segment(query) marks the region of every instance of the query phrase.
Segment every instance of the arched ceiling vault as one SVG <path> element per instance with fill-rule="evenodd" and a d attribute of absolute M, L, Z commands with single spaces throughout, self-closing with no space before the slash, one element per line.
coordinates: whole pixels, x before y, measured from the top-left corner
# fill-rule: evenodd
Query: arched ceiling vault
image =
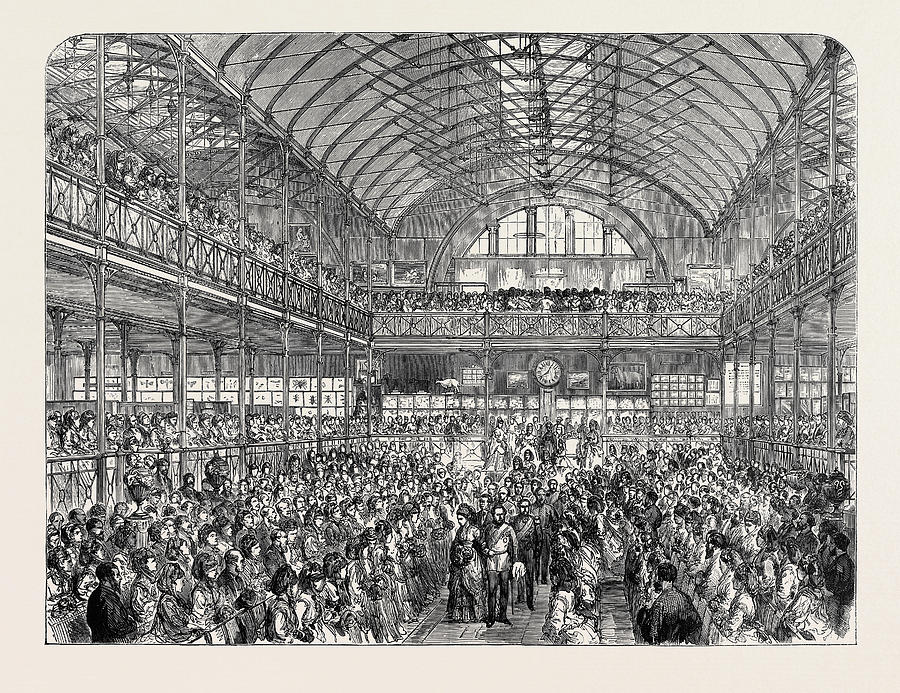
<path fill-rule="evenodd" d="M 628 196 L 645 190 L 666 196 L 697 218 L 708 231 L 725 208 L 824 51 L 824 37 L 811 35 L 639 34 L 622 35 L 481 33 L 463 34 L 343 34 L 245 34 L 235 37 L 194 34 L 192 44 L 278 123 L 392 227 L 410 208 L 434 189 L 453 189 L 477 201 L 495 193 L 485 182 L 502 180 L 503 186 L 534 185 L 553 194 L 570 188 L 587 172 L 606 171 L 620 208 Z"/>
<path fill-rule="evenodd" d="M 568 186 L 565 191 L 548 203 L 571 206 L 583 210 L 614 224 L 617 230 L 633 248 L 638 257 L 646 259 L 657 278 L 661 281 L 671 280 L 668 264 L 652 233 L 634 211 L 619 205 L 607 195 L 592 188 L 575 183 Z M 429 263 L 427 280 L 429 285 L 440 277 L 453 257 L 463 255 L 489 222 L 536 202 L 533 190 L 530 195 L 527 184 L 507 188 L 492 195 L 482 204 L 472 207 L 459 215 L 433 255 L 433 261 Z"/>

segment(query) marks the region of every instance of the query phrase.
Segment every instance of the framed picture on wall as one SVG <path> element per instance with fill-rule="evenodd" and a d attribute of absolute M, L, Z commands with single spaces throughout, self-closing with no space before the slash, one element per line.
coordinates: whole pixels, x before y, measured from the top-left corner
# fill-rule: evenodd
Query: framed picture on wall
<path fill-rule="evenodd" d="M 646 390 L 646 364 L 642 363 L 611 363 L 607 380 L 607 389 L 611 391 L 633 391 Z"/>
<path fill-rule="evenodd" d="M 529 381 L 529 371 L 507 371 L 507 388 L 511 390 L 527 390 Z"/>
<path fill-rule="evenodd" d="M 426 274 L 425 261 L 399 261 L 395 260 L 393 263 L 393 286 L 404 287 L 411 287 L 424 286 Z"/>
<path fill-rule="evenodd" d="M 388 263 L 383 261 L 379 262 L 373 262 L 371 266 L 372 278 L 372 284 L 379 286 L 386 286 L 389 284 Z"/>
<path fill-rule="evenodd" d="M 582 390 L 586 390 L 590 389 L 590 372 L 581 372 L 576 371 L 567 373 L 567 386 L 569 389 Z"/>

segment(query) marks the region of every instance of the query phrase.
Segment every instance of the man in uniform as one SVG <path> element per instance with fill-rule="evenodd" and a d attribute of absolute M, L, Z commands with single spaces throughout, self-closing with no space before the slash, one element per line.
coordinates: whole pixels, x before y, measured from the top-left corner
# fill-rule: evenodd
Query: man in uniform
<path fill-rule="evenodd" d="M 518 557 L 518 544 L 515 532 L 506 522 L 506 508 L 498 503 L 492 508 L 492 521 L 486 528 L 484 544 L 488 582 L 487 626 L 492 627 L 496 621 L 511 625 L 507 613 L 510 577 Z"/>
<path fill-rule="evenodd" d="M 534 611 L 534 593 L 536 577 L 536 567 L 542 544 L 540 526 L 536 518 L 531 515 L 531 503 L 526 497 L 519 500 L 519 513 L 512 519 L 511 524 L 518 542 L 518 553 L 519 561 L 523 563 L 525 568 L 524 575 L 517 582 L 517 603 L 525 601 L 529 610 Z"/>

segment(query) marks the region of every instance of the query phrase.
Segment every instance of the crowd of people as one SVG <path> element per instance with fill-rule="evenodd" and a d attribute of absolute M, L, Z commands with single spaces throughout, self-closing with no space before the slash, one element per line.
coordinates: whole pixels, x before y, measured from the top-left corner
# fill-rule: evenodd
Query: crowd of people
<path fill-rule="evenodd" d="M 108 153 L 105 164 L 105 183 L 122 194 L 127 198 L 137 200 L 166 214 L 177 215 L 179 210 L 178 197 L 178 183 L 175 177 L 167 174 L 160 167 L 145 163 L 133 151 L 119 150 Z"/>
<path fill-rule="evenodd" d="M 446 435 L 452 436 L 479 435 L 484 434 L 484 417 L 479 413 L 461 410 L 455 413 L 435 414 L 410 414 L 386 415 L 382 414 L 373 416 L 372 423 L 373 433 L 384 435 L 411 434 Z"/>
<path fill-rule="evenodd" d="M 54 117 L 47 120 L 45 128 L 46 157 L 82 175 L 91 176 L 96 175 L 96 147 L 97 139 L 95 134 L 82 127 L 80 120 L 72 117 Z"/>
<path fill-rule="evenodd" d="M 172 451 L 178 448 L 178 414 L 174 411 L 145 411 L 138 409 L 130 414 L 106 412 L 106 450 L 110 452 L 144 450 Z M 343 414 L 335 415 L 323 412 L 320 433 L 315 415 L 291 414 L 287 432 L 282 414 L 249 413 L 246 418 L 246 443 L 278 443 L 290 441 L 343 438 L 346 434 Z M 47 415 L 47 456 L 52 457 L 87 455 L 97 452 L 96 416 L 93 410 L 78 411 L 71 409 L 62 412 L 53 409 Z M 236 445 L 242 442 L 238 414 L 205 412 L 187 414 L 187 448 L 195 448 Z M 364 415 L 355 412 L 350 418 L 350 436 L 366 435 L 367 423 Z"/>
<path fill-rule="evenodd" d="M 211 459 L 201 485 L 188 473 L 178 489 L 155 483 L 154 492 L 108 508 L 101 505 L 50 515 L 47 533 L 47 596 L 53 637 L 66 641 L 150 643 L 388 643 L 401 641 L 424 608 L 430 604 L 447 578 L 455 489 L 448 468 L 416 451 L 386 444 L 371 444 L 362 450 L 343 446 L 326 454 L 291 457 L 288 469 L 273 478 L 254 465 L 234 489 Z M 140 529 L 141 517 L 149 527 L 144 535 Z M 129 471 L 128 488 L 137 485 Z"/>
<path fill-rule="evenodd" d="M 614 435 L 692 436 L 703 435 L 713 435 L 722 433 L 720 414 L 704 411 L 679 410 L 681 411 L 671 411 L 655 412 L 649 415 L 636 414 L 632 416 L 628 415 L 607 416 L 607 433 Z"/>
<path fill-rule="evenodd" d="M 416 444 L 382 441 L 293 457 L 277 474 L 254 465 L 232 488 L 226 464 L 207 463 L 202 484 L 187 473 L 177 489 L 157 467 L 138 483 L 139 472 L 129 468 L 125 486 L 151 488 L 109 508 L 99 505 L 50 514 L 47 530 L 47 592 L 50 629 L 55 640 L 145 643 L 389 643 L 402 641 L 446 585 L 446 620 L 510 624 L 509 599 L 533 612 L 538 584 L 550 584 L 542 640 L 556 644 L 598 644 L 600 594 L 605 581 L 622 579 L 638 643 L 834 642 L 849 635 L 855 594 L 855 563 L 840 513 L 850 499 L 849 484 L 841 474 L 811 474 L 726 458 L 719 445 L 657 444 L 641 453 L 636 445 L 611 449 L 591 466 L 570 467 L 558 455 L 534 454 L 524 438 L 514 449 L 507 469 L 466 469 Z"/>
<path fill-rule="evenodd" d="M 825 195 L 812 204 L 812 209 L 806 212 L 796 226 L 799 231 L 799 242 L 801 246 L 828 228 L 830 203 L 828 195 Z M 831 198 L 834 203 L 834 217 L 839 217 L 855 205 L 856 195 L 855 174 L 849 171 L 844 178 L 839 180 L 830 188 Z M 794 253 L 794 229 L 791 228 L 780 236 L 771 247 L 774 266 L 778 267 Z M 753 267 L 752 280 L 757 281 L 765 277 L 771 269 L 769 265 L 769 254 L 768 248 Z M 750 287 L 749 278 L 743 278 L 747 280 L 738 285 L 738 296 L 746 293 Z"/>
<path fill-rule="evenodd" d="M 802 414 L 798 416 L 796 434 L 794 430 L 794 420 L 791 414 L 776 414 L 773 421 L 767 414 L 758 414 L 753 417 L 752 429 L 749 416 L 738 417 L 736 422 L 733 417 L 727 417 L 723 429 L 725 435 L 733 437 L 749 437 L 759 440 L 767 440 L 813 447 L 825 447 L 827 443 L 827 429 L 828 423 L 827 414 Z M 846 411 L 839 411 L 836 417 L 836 427 L 834 444 L 836 448 L 855 451 L 856 439 L 853 415 Z"/>
<path fill-rule="evenodd" d="M 386 291 L 373 295 L 373 310 L 380 312 L 478 312 L 601 313 L 673 313 L 718 314 L 726 297 L 714 292 L 695 290 L 679 292 L 656 290 L 650 291 L 608 290 L 597 287 L 590 289 L 552 289 L 545 286 L 542 290 L 512 288 L 486 292 Z"/>
<path fill-rule="evenodd" d="M 628 535 L 624 574 L 626 594 L 639 638 L 650 643 L 676 642 L 731 643 L 833 642 L 849 636 L 855 593 L 855 564 L 850 555 L 852 542 L 841 515 L 851 497 L 849 483 L 842 473 L 814 474 L 725 457 L 719 445 L 670 450 L 664 447 L 633 455 L 617 468 L 619 494 Z"/>

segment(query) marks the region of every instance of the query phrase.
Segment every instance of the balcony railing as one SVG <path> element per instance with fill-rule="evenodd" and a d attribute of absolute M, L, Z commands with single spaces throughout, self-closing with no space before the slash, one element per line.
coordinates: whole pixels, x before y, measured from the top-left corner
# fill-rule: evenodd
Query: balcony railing
<path fill-rule="evenodd" d="M 851 209 L 834 224 L 833 230 L 826 230 L 804 241 L 796 254 L 786 259 L 767 274 L 753 283 L 750 293 L 742 296 L 731 306 L 724 311 L 722 318 L 723 334 L 729 334 L 754 318 L 772 311 L 789 302 L 796 293 L 804 291 L 826 277 L 829 272 L 829 246 L 833 243 L 833 266 L 836 271 L 842 269 L 845 264 L 854 261 L 857 249 L 857 226 L 855 209 Z"/>
<path fill-rule="evenodd" d="M 522 312 L 487 313 L 452 313 L 438 312 L 404 313 L 378 312 L 373 314 L 373 335 L 384 337 L 474 337 L 478 338 L 529 337 L 563 338 L 604 337 L 717 337 L 720 332 L 720 314 L 628 313 L 544 313 Z"/>
<path fill-rule="evenodd" d="M 107 189 L 102 220 L 104 236 L 111 246 L 139 261 L 148 261 L 171 267 L 181 264 L 181 244 L 184 243 L 184 270 L 195 278 L 233 291 L 240 290 L 241 256 L 239 249 L 201 232 L 186 228 L 182 222 L 139 201 L 129 199 L 115 190 Z M 246 259 L 247 276 L 245 288 L 252 299 L 316 320 L 320 319 L 341 329 L 345 328 L 364 338 L 370 334 L 368 314 L 363 310 L 323 291 L 319 315 L 319 288 L 287 272 L 283 268 L 248 255 Z M 76 173 L 55 162 L 46 162 L 46 212 L 48 223 L 58 230 L 98 240 L 98 189 L 96 181 Z"/>

